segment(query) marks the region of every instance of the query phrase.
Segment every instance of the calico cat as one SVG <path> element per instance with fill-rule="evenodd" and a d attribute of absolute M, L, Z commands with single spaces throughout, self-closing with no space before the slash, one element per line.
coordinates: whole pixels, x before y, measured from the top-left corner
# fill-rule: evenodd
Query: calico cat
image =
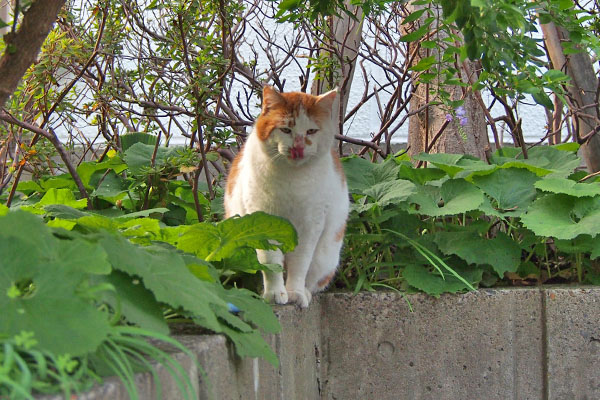
<path fill-rule="evenodd" d="M 283 273 L 263 272 L 265 300 L 280 304 L 295 303 L 304 308 L 308 307 L 313 293 L 323 290 L 333 278 L 337 267 L 345 229 L 349 205 L 348 191 L 342 166 L 336 152 L 333 148 L 336 126 L 332 118 L 332 109 L 337 93 L 336 89 L 318 97 L 300 92 L 280 93 L 268 85 L 263 90 L 262 110 L 244 146 L 232 164 L 227 181 L 225 195 L 225 209 L 227 217 L 261 211 L 286 218 L 294 225 L 298 235 L 298 244 L 294 251 L 284 255 L 280 250 L 272 251 L 256 250 L 259 262 L 283 265 L 287 272 L 285 284 Z"/>

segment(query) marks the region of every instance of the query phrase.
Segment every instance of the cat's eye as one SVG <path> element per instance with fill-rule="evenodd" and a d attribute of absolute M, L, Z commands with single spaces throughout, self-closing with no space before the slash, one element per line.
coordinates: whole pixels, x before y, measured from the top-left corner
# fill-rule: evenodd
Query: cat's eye
<path fill-rule="evenodd" d="M 281 131 L 287 134 L 290 134 L 291 133 L 291 129 L 287 128 L 280 128 Z"/>
<path fill-rule="evenodd" d="M 317 129 L 310 129 L 306 131 L 307 135 L 311 135 L 316 133 L 319 130 Z"/>

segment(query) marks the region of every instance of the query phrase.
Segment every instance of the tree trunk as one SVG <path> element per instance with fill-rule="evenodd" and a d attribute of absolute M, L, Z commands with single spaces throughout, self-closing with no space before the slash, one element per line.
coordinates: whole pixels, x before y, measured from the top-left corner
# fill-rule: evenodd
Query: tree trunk
<path fill-rule="evenodd" d="M 557 27 L 554 23 L 541 25 L 547 49 L 554 68 L 565 72 L 571 79 L 567 87 L 571 100 L 568 105 L 576 121 L 575 139 L 581 144 L 581 153 L 590 172 L 600 171 L 600 137 L 593 132 L 600 127 L 600 112 L 597 100 L 598 78 L 595 73 L 591 59 L 585 51 L 565 56 L 560 42 L 569 40 L 568 32 L 561 27 Z"/>
<path fill-rule="evenodd" d="M 413 112 L 421 110 L 409 118 L 409 135 L 408 140 L 409 152 L 411 156 L 424 152 L 435 153 L 452 153 L 469 154 L 486 160 L 486 150 L 490 148 L 485 117 L 478 101 L 471 91 L 463 95 L 464 88 L 456 86 L 443 88 L 451 94 L 452 100 L 459 100 L 464 98 L 465 124 L 461 126 L 460 118 L 454 118 L 448 124 L 447 119 L 448 110 L 441 105 L 424 106 L 434 100 L 430 92 L 432 86 L 436 86 L 442 83 L 434 80 L 427 84 L 420 84 L 416 89 L 410 103 L 410 110 Z M 473 63 L 466 61 L 460 65 L 460 72 L 463 82 L 470 83 L 474 69 Z M 435 56 L 438 61 L 441 55 L 438 49 L 429 49 L 421 48 L 414 60 L 414 66 L 424 57 Z M 441 8 L 432 8 L 433 11 L 441 15 Z M 410 5 L 409 8 L 413 11 L 417 10 L 419 6 Z M 435 66 L 431 68 L 445 68 L 441 65 Z M 439 31 L 436 35 L 443 35 L 443 31 Z M 411 47 L 418 44 L 411 43 Z"/>
<path fill-rule="evenodd" d="M 14 34 L 10 33 L 3 36 L 6 44 L 6 48 L 4 53 L 0 59 L 0 108 L 4 105 L 9 97 L 14 91 L 25 72 L 35 61 L 41 47 L 43 43 L 50 31 L 57 17 L 58 13 L 64 4 L 66 0 L 35 0 L 24 15 L 18 31 Z"/>
<path fill-rule="evenodd" d="M 330 21 L 333 40 L 330 44 L 332 51 L 331 56 L 336 58 L 339 63 L 339 67 L 337 71 L 332 71 L 332 76 L 336 77 L 333 82 L 314 81 L 311 90 L 311 94 L 320 94 L 332 88 L 338 87 L 338 95 L 333 107 L 334 111 L 333 118 L 339 121 L 339 134 L 343 134 L 343 125 L 351 88 L 358 53 L 362 40 L 362 13 L 360 9 L 346 1 L 346 8 L 356 16 L 356 20 L 351 18 L 341 11 L 342 18 L 332 17 Z M 330 88 L 325 87 L 326 83 L 330 85 Z"/>
<path fill-rule="evenodd" d="M 7 24 L 9 23 L 10 14 L 11 10 L 11 4 L 10 0 L 0 0 L 0 22 L 3 22 Z M 0 28 L 0 36 L 2 36 L 10 31 L 10 27 L 3 27 L 5 28 Z"/>

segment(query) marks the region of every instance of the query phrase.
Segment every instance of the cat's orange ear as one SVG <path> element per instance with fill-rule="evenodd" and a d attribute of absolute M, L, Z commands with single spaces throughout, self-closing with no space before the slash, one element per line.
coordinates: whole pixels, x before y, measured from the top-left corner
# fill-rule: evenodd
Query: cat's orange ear
<path fill-rule="evenodd" d="M 285 100 L 282 95 L 278 92 L 271 86 L 264 86 L 263 90 L 262 113 L 265 114 L 271 109 L 278 104 L 285 103 Z"/>
<path fill-rule="evenodd" d="M 318 105 L 323 109 L 325 109 L 329 111 L 331 111 L 334 102 L 337 96 L 338 89 L 336 88 L 322 95 L 318 96 L 316 103 Z"/>

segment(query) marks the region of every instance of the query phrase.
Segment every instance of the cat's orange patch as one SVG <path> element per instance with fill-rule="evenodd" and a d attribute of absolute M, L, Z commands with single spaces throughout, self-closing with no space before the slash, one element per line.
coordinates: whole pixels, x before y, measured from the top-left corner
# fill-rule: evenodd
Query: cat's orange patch
<path fill-rule="evenodd" d="M 340 162 L 339 156 L 336 150 L 332 148 L 331 152 L 334 164 L 335 169 L 338 173 L 339 174 L 343 184 L 346 182 L 346 179 L 341 161 Z"/>
<path fill-rule="evenodd" d="M 335 240 L 339 242 L 343 240 L 345 232 L 346 227 L 346 223 L 344 223 L 342 227 L 336 232 L 335 239 Z"/>
<path fill-rule="evenodd" d="M 242 154 L 245 147 L 242 147 L 232 163 L 228 174 L 226 186 L 226 195 L 230 195 L 232 194 L 238 178 L 240 170 L 240 162 L 242 158 Z M 226 218 L 231 216 L 226 206 L 225 214 Z"/>
<path fill-rule="evenodd" d="M 321 289 L 325 288 L 331 281 L 335 275 L 335 271 L 329 275 L 325 276 L 325 277 L 318 281 L 317 286 Z"/>

